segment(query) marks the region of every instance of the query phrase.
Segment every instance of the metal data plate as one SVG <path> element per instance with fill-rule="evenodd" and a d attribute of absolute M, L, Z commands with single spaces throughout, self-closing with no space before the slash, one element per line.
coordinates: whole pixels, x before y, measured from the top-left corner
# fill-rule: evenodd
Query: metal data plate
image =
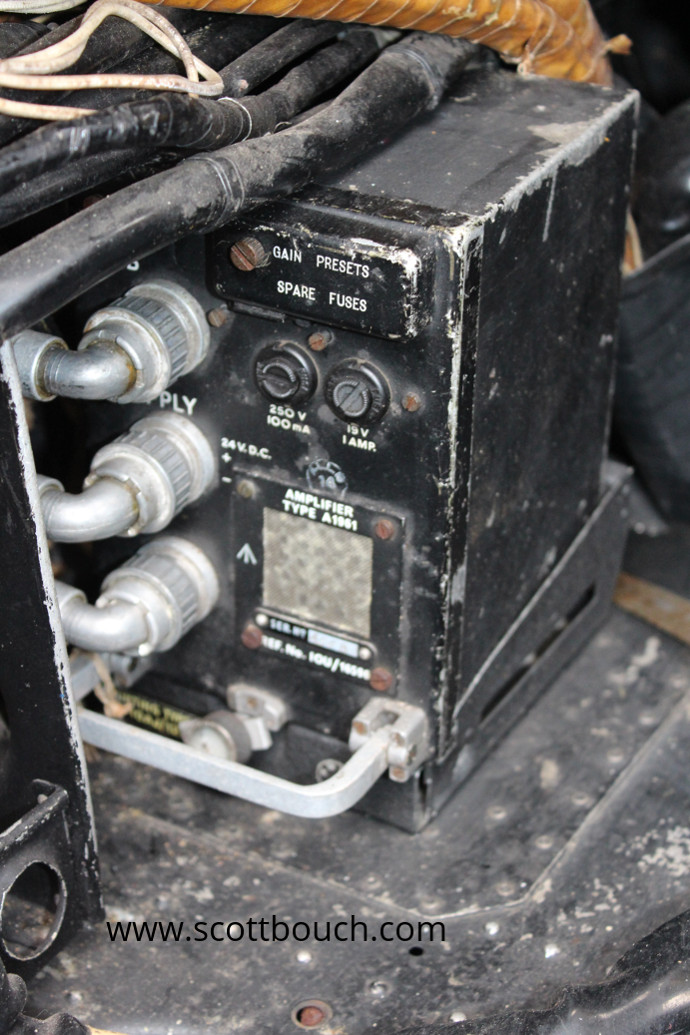
<path fill-rule="evenodd" d="M 245 493 L 235 492 L 232 502 L 232 554 L 235 558 L 236 635 L 239 643 L 248 624 L 261 629 L 260 654 L 296 665 L 337 674 L 368 688 L 372 670 L 380 665 L 395 673 L 398 668 L 402 579 L 402 550 L 405 533 L 405 518 L 364 506 L 352 499 L 267 479 L 248 469 L 240 472 L 241 485 L 247 485 Z M 382 538 L 375 533 L 383 521 L 391 538 Z M 247 677 L 256 678 L 250 667 Z"/>

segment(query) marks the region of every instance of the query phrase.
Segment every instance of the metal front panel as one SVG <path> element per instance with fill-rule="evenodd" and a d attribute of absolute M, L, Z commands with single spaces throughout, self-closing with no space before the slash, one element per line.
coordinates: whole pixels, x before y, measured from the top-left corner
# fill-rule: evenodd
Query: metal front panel
<path fill-rule="evenodd" d="M 401 609 L 406 518 L 400 514 L 380 511 L 357 501 L 276 482 L 248 470 L 242 476 L 233 499 L 231 517 L 231 552 L 235 559 L 235 638 L 241 675 L 280 688 L 296 715 L 309 708 L 314 722 L 316 709 L 332 722 L 335 714 L 352 714 L 356 704 L 369 698 L 373 671 L 383 668 L 391 673 L 390 693 L 400 693 Z M 387 540 L 375 534 L 383 521 L 392 534 Z M 318 688 L 312 697 L 308 690 L 314 679 Z"/>

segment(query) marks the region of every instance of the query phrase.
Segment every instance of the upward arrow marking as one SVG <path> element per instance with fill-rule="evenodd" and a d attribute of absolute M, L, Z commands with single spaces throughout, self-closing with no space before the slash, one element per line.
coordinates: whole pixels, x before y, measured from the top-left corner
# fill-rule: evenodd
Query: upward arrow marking
<path fill-rule="evenodd" d="M 246 564 L 258 565 L 258 563 L 256 558 L 249 544 L 250 543 L 245 543 L 236 556 L 239 560 Z"/>

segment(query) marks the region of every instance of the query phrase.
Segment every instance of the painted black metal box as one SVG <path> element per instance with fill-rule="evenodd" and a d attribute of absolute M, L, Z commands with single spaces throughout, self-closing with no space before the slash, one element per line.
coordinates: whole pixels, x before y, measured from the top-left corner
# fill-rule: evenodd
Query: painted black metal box
<path fill-rule="evenodd" d="M 190 414 L 218 445 L 219 491 L 178 519 L 177 527 L 199 540 L 215 559 L 222 583 L 221 601 L 212 615 L 171 652 L 158 658 L 133 692 L 200 715 L 217 708 L 229 684 L 243 682 L 282 696 L 292 719 L 271 748 L 251 763 L 308 782 L 322 759 L 343 757 L 352 718 L 372 696 L 386 695 L 423 707 L 431 727 L 431 759 L 405 785 L 379 780 L 364 807 L 406 828 L 417 829 L 586 638 L 605 613 L 622 543 L 624 521 L 620 474 L 604 477 L 619 280 L 635 113 L 635 95 L 484 70 L 466 76 L 456 96 L 357 167 L 245 222 L 146 261 L 136 276 L 153 272 L 175 277 L 219 313 L 211 358 L 150 405 Z M 103 441 L 104 423 L 95 418 L 93 438 Z M 102 568 L 113 562 L 112 546 L 100 554 Z"/>

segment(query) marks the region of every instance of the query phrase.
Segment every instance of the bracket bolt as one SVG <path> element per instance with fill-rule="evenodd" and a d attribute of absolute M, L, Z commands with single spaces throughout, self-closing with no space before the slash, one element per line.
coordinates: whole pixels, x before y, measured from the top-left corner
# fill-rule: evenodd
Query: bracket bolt
<path fill-rule="evenodd" d="M 389 690 L 393 683 L 393 675 L 389 670 L 382 667 L 376 667 L 371 673 L 370 680 L 370 684 L 373 689 L 380 692 L 384 692 Z"/>
<path fill-rule="evenodd" d="M 385 541 L 393 538 L 395 534 L 395 526 L 392 521 L 385 519 L 380 519 L 375 523 L 374 530 L 375 535 L 380 539 Z"/>
<path fill-rule="evenodd" d="M 208 311 L 207 316 L 207 320 L 210 325 L 215 328 L 220 328 L 227 322 L 229 315 L 227 308 L 217 307 Z"/>
<path fill-rule="evenodd" d="M 262 643 L 263 635 L 262 631 L 255 624 L 248 624 L 244 629 L 241 635 L 241 641 L 244 646 L 249 649 L 258 649 Z"/>

